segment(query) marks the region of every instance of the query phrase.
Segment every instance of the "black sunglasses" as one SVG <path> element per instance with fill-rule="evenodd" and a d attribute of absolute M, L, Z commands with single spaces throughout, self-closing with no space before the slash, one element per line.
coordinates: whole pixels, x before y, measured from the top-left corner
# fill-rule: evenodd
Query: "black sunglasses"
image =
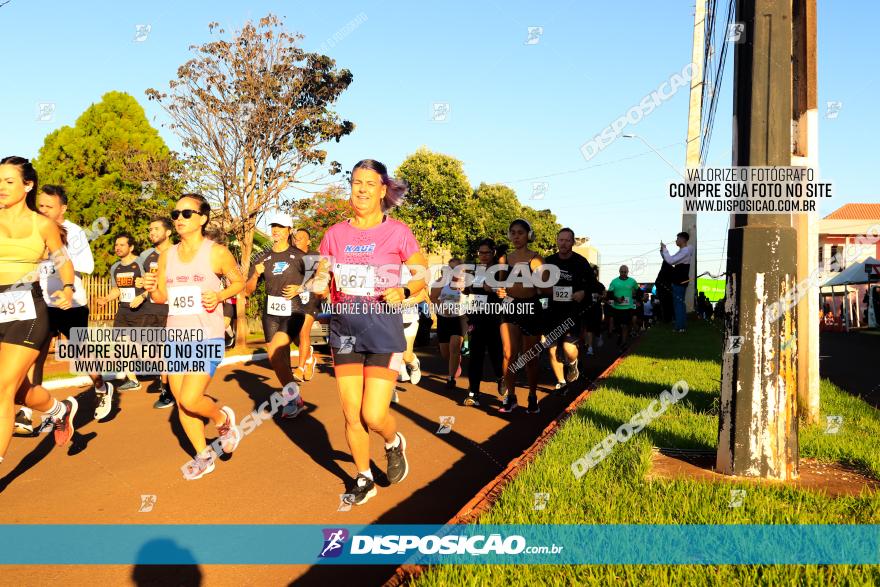
<path fill-rule="evenodd" d="M 188 220 L 195 214 L 199 214 L 199 212 L 195 210 L 189 209 L 185 209 L 183 210 L 173 210 L 170 215 L 172 220 L 176 220 L 182 215 L 184 219 Z"/>

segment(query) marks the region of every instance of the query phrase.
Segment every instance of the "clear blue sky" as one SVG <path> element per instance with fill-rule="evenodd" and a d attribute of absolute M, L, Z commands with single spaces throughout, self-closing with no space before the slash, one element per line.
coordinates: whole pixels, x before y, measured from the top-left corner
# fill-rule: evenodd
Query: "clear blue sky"
<path fill-rule="evenodd" d="M 288 29 L 305 34 L 304 47 L 314 51 L 355 18 L 364 21 L 326 52 L 354 74 L 354 81 L 338 104 L 338 113 L 357 124 L 355 132 L 329 151 L 346 169 L 363 157 L 381 159 L 393 169 L 420 145 L 461 159 L 471 183 L 509 183 L 525 204 L 553 210 L 561 223 L 590 238 L 602 253 L 603 280 L 610 280 L 618 263 L 645 254 L 649 263 L 639 280 L 652 280 L 659 264 L 658 241 L 671 242 L 680 225 L 680 207 L 664 197 L 665 186 L 675 173 L 638 140 L 620 139 L 587 163 L 579 148 L 691 59 L 692 3 L 678 0 L 658 2 L 447 2 L 416 6 L 402 2 L 334 2 L 331 8 L 316 2 L 50 2 L 15 0 L 1 9 L 4 96 L 0 106 L 0 153 L 35 157 L 46 133 L 62 125 L 72 125 L 85 108 L 113 89 L 135 95 L 172 149 L 179 143 L 164 127 L 164 114 L 144 97 L 145 88 L 163 89 L 189 55 L 188 46 L 209 40 L 207 24 L 215 20 L 230 29 L 271 12 L 285 17 Z M 877 113 L 878 75 L 872 64 L 880 49 L 875 27 L 880 17 L 880 3 L 864 0 L 841 3 L 819 0 L 820 169 L 823 176 L 836 182 L 836 196 L 821 209 L 823 216 L 846 202 L 876 202 L 880 196 L 873 147 L 880 130 Z M 687 112 L 687 90 L 680 91 L 632 129 L 662 151 L 675 165 L 683 167 Z M 700 216 L 700 270 L 721 271 L 727 216 Z M 731 89 L 728 75 L 718 112 L 708 164 L 730 165 Z M 447 123 L 432 122 L 429 115 L 434 102 L 449 102 L 452 112 Z M 38 102 L 56 103 L 53 121 L 37 122 Z M 824 119 L 825 103 L 832 100 L 844 103 L 837 120 Z M 530 200 L 533 182 L 548 182 L 549 194 L 541 201 Z M 544 27 L 538 44 L 525 44 L 529 26 Z M 144 42 L 133 42 L 138 23 L 152 26 Z"/>

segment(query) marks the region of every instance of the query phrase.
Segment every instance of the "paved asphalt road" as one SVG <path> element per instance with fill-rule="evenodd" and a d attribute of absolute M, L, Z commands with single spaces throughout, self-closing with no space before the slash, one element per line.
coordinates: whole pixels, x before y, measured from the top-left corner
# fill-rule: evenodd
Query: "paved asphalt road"
<path fill-rule="evenodd" d="M 339 497 L 354 470 L 345 441 L 342 415 L 327 357 L 322 355 L 318 374 L 302 390 L 309 411 L 292 421 L 278 419 L 264 423 L 245 439 L 229 461 L 218 462 L 215 472 L 196 482 L 183 481 L 180 468 L 189 457 L 175 411 L 150 408 L 157 395 L 143 391 L 123 393 L 108 421 L 93 422 L 94 396 L 91 388 L 56 391 L 56 397 L 74 394 L 80 402 L 73 447 L 55 448 L 51 434 L 33 438 L 14 438 L 0 475 L 0 523 L 52 524 L 219 524 L 223 523 L 294 524 L 444 523 L 528 446 L 585 385 L 565 398 L 547 395 L 553 380 L 548 370 L 542 370 L 540 415 L 528 415 L 523 411 L 507 416 L 497 413 L 498 401 L 494 385 L 486 382 L 483 389 L 493 400 L 477 409 L 460 406 L 467 378 L 459 378 L 459 390 L 447 390 L 439 373 L 442 364 L 433 348 L 418 349 L 425 375 L 418 387 L 398 383 L 399 403 L 392 405 L 401 431 L 407 436 L 411 473 L 402 484 L 391 486 L 378 474 L 379 492 L 368 504 L 338 513 Z M 0 585 L 38 584 L 93 585 L 327 585 L 327 581 L 351 578 L 361 585 L 378 585 L 394 571 L 391 567 L 263 566 L 203 565 L 176 569 L 126 566 L 70 566 L 3 567 Z M 265 361 L 220 368 L 208 393 L 233 407 L 240 418 L 264 402 L 277 387 L 277 382 Z M 593 378 L 616 358 L 609 344 L 587 362 L 585 378 Z M 380 438 L 372 436 L 373 469 L 379 474 L 386 466 Z M 451 434 L 437 435 L 440 416 L 456 416 Z M 142 494 L 157 496 L 152 512 L 139 512 Z M 517 388 L 521 405 L 525 403 L 526 389 Z"/>

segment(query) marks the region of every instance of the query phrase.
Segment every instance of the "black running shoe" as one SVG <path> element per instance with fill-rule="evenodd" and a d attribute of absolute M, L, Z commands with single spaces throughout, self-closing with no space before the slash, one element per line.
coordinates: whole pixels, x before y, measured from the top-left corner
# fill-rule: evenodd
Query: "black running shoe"
<path fill-rule="evenodd" d="M 408 473 L 408 464 L 405 453 L 406 447 L 406 442 L 402 433 L 398 432 L 397 435 L 400 440 L 398 447 L 386 448 L 387 469 L 386 473 L 390 483 L 398 483 L 404 480 Z"/>
<path fill-rule="evenodd" d="M 463 403 L 464 406 L 470 406 L 477 407 L 480 405 L 478 395 L 472 392 L 466 398 Z"/>
<path fill-rule="evenodd" d="M 174 404 L 174 399 L 172 393 L 166 389 L 164 387 L 159 397 L 153 405 L 153 408 L 158 409 L 164 409 L 172 407 Z"/>
<path fill-rule="evenodd" d="M 527 413 L 532 414 L 536 414 L 540 413 L 540 409 L 538 403 L 537 396 L 529 396 L 528 400 Z"/>
<path fill-rule="evenodd" d="M 359 473 L 352 488 L 349 493 L 352 497 L 346 499 L 351 503 L 357 505 L 361 505 L 367 502 L 369 499 L 377 494 L 377 490 L 374 481 L 360 474 Z"/>
<path fill-rule="evenodd" d="M 25 410 L 20 409 L 16 414 L 14 422 L 14 434 L 21 436 L 32 436 L 34 432 L 33 424 L 30 416 L 26 415 Z"/>

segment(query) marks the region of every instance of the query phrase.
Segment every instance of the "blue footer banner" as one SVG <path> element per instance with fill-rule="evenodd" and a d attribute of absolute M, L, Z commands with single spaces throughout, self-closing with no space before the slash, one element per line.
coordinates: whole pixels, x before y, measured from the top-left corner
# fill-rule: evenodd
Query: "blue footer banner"
<path fill-rule="evenodd" d="M 880 564 L 880 525 L 365 525 L 334 526 L 308 525 L 137 525 L 0 525 L 0 564 L 385 564 L 708 564 Z"/>

